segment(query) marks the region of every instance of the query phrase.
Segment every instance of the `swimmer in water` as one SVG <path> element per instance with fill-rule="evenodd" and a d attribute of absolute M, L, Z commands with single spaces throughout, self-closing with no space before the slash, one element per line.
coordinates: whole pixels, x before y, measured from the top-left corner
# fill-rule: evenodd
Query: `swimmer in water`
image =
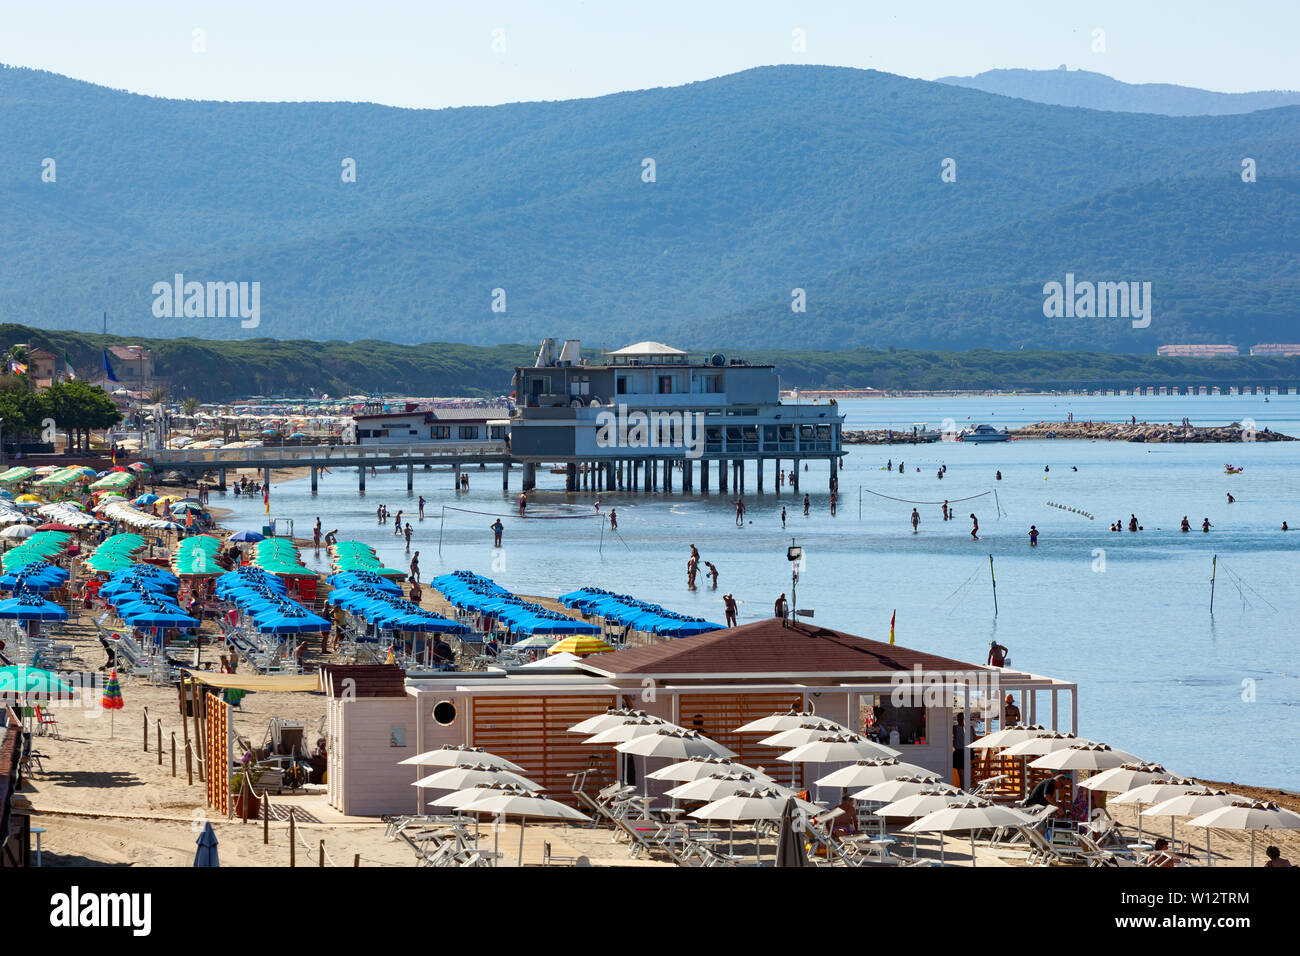
<path fill-rule="evenodd" d="M 1203 520 L 1202 527 L 1202 532 L 1208 533 L 1211 527 L 1208 517 Z"/>
<path fill-rule="evenodd" d="M 911 524 L 913 528 L 913 533 L 915 534 L 919 533 L 919 525 L 920 519 L 919 512 L 914 508 L 911 514 Z"/>
<path fill-rule="evenodd" d="M 1035 525 L 1031 525 L 1029 532 L 1030 543 L 1031 547 L 1037 547 L 1039 533 Z"/>
<path fill-rule="evenodd" d="M 1188 517 L 1184 515 L 1181 520 L 1180 527 L 1181 532 L 1185 533 L 1190 532 L 1190 523 Z"/>

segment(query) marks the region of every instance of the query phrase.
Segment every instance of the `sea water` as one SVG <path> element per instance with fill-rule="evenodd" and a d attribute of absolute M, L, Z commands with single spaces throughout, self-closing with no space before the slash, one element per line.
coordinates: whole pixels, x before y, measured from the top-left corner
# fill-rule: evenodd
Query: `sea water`
<path fill-rule="evenodd" d="M 1300 791 L 1297 557 L 1300 553 L 1300 442 L 1188 444 L 1026 440 L 997 444 L 847 446 L 836 517 L 829 516 L 827 463 L 810 463 L 797 497 L 788 486 L 777 492 L 770 462 L 762 497 L 751 465 L 746 485 L 747 520 L 736 526 L 733 492 L 709 494 L 601 492 L 601 510 L 618 512 L 618 533 L 599 520 L 520 520 L 513 516 L 523 473 L 512 469 L 510 492 L 502 492 L 500 466 L 468 469 L 470 491 L 456 493 L 449 469 L 416 470 L 415 489 L 407 493 L 405 467 L 367 477 L 367 493 L 359 495 L 355 469 L 324 475 L 314 497 L 306 479 L 275 484 L 271 496 L 272 517 L 294 519 L 297 536 L 307 538 L 318 514 L 327 530 L 374 545 L 388 566 L 407 567 L 406 544 L 375 518 L 380 502 L 412 519 L 424 582 L 451 569 L 472 569 L 517 592 L 555 596 L 583 586 L 603 587 L 721 622 L 723 593 L 735 593 L 742 623 L 771 615 L 775 598 L 792 590 L 786 548 L 793 540 L 805 549 L 797 602 L 818 624 L 885 641 L 895 611 L 897 643 L 966 662 L 984 663 L 992 639 L 1009 647 L 1012 667 L 1079 683 L 1079 732 L 1182 773 Z M 912 423 L 1021 425 L 1042 420 L 1147 421 L 1214 425 L 1251 419 L 1256 427 L 1300 436 L 1300 396 L 1260 396 L 935 398 L 843 401 L 847 427 L 911 429 Z M 564 493 L 562 476 L 541 468 L 529 515 L 594 514 L 595 492 Z M 227 495 L 212 502 L 231 509 L 230 527 L 261 529 L 263 502 Z M 685 569 L 691 543 L 721 572 L 716 591 L 701 573 L 698 590 L 687 590 Z M 493 549 L 490 527 L 499 513 L 505 526 L 503 549 Z M 1133 514 L 1145 530 L 1115 533 L 1106 529 Z M 328 555 L 305 550 L 307 564 L 328 571 Z M 1061 695 L 1060 726 L 1068 730 L 1068 697 Z M 1213 616 L 1210 611 L 1213 556 L 1218 555 Z M 949 499 L 956 519 L 942 521 L 941 500 Z M 997 614 L 988 562 L 992 554 L 997 579 Z M 971 513 L 979 517 L 980 541 L 970 539 Z M 1039 704 L 1039 722 L 1050 720 L 1045 693 Z M 1031 524 L 1041 532 L 1037 549 L 1028 545 Z M 912 508 L 921 514 L 919 533 L 911 533 Z M 427 498 L 424 520 L 417 518 L 418 495 Z M 811 496 L 811 514 L 801 514 L 804 492 Z M 1177 530 L 1185 514 L 1194 531 Z M 1226 462 L 1246 469 L 1227 476 Z"/>

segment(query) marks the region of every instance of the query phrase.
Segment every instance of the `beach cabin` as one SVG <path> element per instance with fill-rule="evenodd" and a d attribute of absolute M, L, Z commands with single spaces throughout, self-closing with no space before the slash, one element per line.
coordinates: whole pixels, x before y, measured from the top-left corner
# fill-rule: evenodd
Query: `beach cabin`
<path fill-rule="evenodd" d="M 404 445 L 434 443 L 444 443 L 448 445 L 481 445 L 484 450 L 503 451 L 509 431 L 507 417 L 510 411 L 502 406 L 466 407 L 425 407 L 406 402 L 403 408 L 354 416 L 357 443 L 361 445 Z"/>
<path fill-rule="evenodd" d="M 332 759 L 330 804 L 350 815 L 414 811 L 421 797 L 411 785 L 417 768 L 396 765 L 400 759 L 447 745 L 478 746 L 518 763 L 556 799 L 568 800 L 575 774 L 587 772 L 585 787 L 589 793 L 619 779 L 645 786 L 644 774 L 664 761 L 622 759 L 612 746 L 587 744 L 567 727 L 612 707 L 631 706 L 707 735 L 781 782 L 803 785 L 835 768 L 793 765 L 777 760 L 781 750 L 759 744 L 763 735 L 733 733 L 747 721 L 793 708 L 830 718 L 900 751 L 903 759 L 951 779 L 954 769 L 953 726 L 959 712 L 968 728 L 997 730 L 1005 696 L 1010 693 L 1023 718 L 1065 731 L 1077 731 L 1077 685 L 1050 677 L 972 664 L 800 622 L 791 624 L 775 617 L 732 628 L 586 658 L 571 667 L 452 672 L 406 681 L 407 701 L 332 698 L 329 721 L 342 771 L 336 778 Z M 964 766 L 979 753 L 968 749 L 960 756 L 969 781 L 999 771 L 998 766 Z M 352 762 L 364 760 L 366 771 L 360 780 L 352 773 Z M 401 727 L 402 746 L 386 731 Z M 651 795 L 666 788 L 650 779 Z"/>

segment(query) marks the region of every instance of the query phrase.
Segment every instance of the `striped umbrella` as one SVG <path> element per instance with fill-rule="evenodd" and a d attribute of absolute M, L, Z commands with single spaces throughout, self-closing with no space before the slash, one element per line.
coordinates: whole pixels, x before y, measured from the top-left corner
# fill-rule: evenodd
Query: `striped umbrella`
<path fill-rule="evenodd" d="M 116 710 L 123 708 L 124 702 L 115 668 L 110 672 L 110 676 L 105 685 L 102 701 L 102 708 L 110 712 L 110 740 L 113 734 L 113 721 Z"/>
<path fill-rule="evenodd" d="M 605 653 L 612 651 L 613 647 L 598 637 L 586 635 L 574 635 L 559 642 L 548 648 L 547 653 L 551 655 L 567 652 L 580 657 Z"/>

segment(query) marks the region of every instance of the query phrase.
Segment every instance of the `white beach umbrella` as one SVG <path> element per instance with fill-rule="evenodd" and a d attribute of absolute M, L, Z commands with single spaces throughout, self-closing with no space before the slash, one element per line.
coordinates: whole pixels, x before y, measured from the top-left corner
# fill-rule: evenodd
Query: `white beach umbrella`
<path fill-rule="evenodd" d="M 411 785 L 425 788 L 457 791 L 487 783 L 513 784 L 531 792 L 541 792 L 544 788 L 525 777 L 510 771 L 483 765 L 473 766 L 462 765 L 437 772 L 416 781 Z"/>
<path fill-rule="evenodd" d="M 970 747 L 974 749 L 1002 749 L 1032 738 L 1052 733 L 1053 732 L 1041 725 L 1032 725 L 1018 724 L 981 737 L 971 743 Z"/>
<path fill-rule="evenodd" d="M 709 756 L 728 757 L 735 756 L 734 752 L 698 732 L 670 726 L 661 726 L 648 733 L 630 739 L 616 745 L 615 749 L 622 753 L 647 757 L 671 758 L 678 761 L 697 756 Z"/>
<path fill-rule="evenodd" d="M 1003 756 L 1017 757 L 1030 756 L 1040 756 L 1085 744 L 1097 743 L 1089 739 L 1066 733 L 1048 733 L 1026 738 L 1005 747 L 1002 752 Z"/>
<path fill-rule="evenodd" d="M 1206 787 L 1199 787 L 1167 799 L 1141 812 L 1142 816 L 1170 816 L 1172 842 L 1175 831 L 1175 817 L 1183 816 L 1192 817 L 1237 802 L 1243 802 L 1249 800 L 1244 796 Z M 1210 847 L 1210 837 L 1207 829 L 1207 865 L 1212 865 Z"/>
<path fill-rule="evenodd" d="M 759 741 L 760 745 L 779 748 L 787 750 L 820 738 L 828 734 L 839 734 L 852 733 L 848 729 L 837 723 L 827 720 L 805 721 L 797 727 L 782 730 Z"/>
<path fill-rule="evenodd" d="M 816 780 L 815 785 L 820 786 L 847 788 L 872 786 L 886 781 L 904 777 L 927 777 L 931 772 L 917 765 L 901 761 L 894 757 L 885 757 L 856 761 Z"/>
<path fill-rule="evenodd" d="M 554 800 L 511 788 L 489 793 L 477 801 L 460 806 L 462 811 L 478 814 L 491 814 L 498 817 L 516 816 L 521 817 L 518 865 L 522 866 L 524 835 L 527 817 L 535 817 L 589 822 L 590 818 L 576 809 Z M 494 853 L 496 840 L 494 827 Z"/>
<path fill-rule="evenodd" d="M 965 803 L 970 799 L 969 795 L 957 790 L 949 785 L 948 789 L 929 787 L 900 798 L 874 811 L 874 815 L 886 818 L 902 818 L 919 819 L 948 806 Z"/>
<path fill-rule="evenodd" d="M 945 782 L 937 775 L 901 777 L 879 783 L 850 794 L 853 800 L 888 804 L 923 791 L 942 791 L 961 794 L 959 789 Z"/>
<path fill-rule="evenodd" d="M 790 796 L 775 788 L 758 788 L 738 792 L 714 801 L 691 813 L 691 817 L 707 820 L 721 820 L 735 822 L 779 819 Z M 812 816 L 822 811 L 819 807 L 806 801 L 795 799 L 796 809 Z"/>
<path fill-rule="evenodd" d="M 35 534 L 33 527 L 28 524 L 14 524 L 0 532 L 0 538 L 11 539 L 23 539 L 28 538 Z"/>
<path fill-rule="evenodd" d="M 769 779 L 749 773 L 719 773 L 681 784 L 666 791 L 667 795 L 675 799 L 708 803 L 742 791 L 751 791 L 755 789 L 775 789 L 789 796 L 795 795 L 796 791 L 774 784 Z"/>
<path fill-rule="evenodd" d="M 772 779 L 760 770 L 727 758 L 706 756 L 704 757 L 691 757 L 655 771 L 646 775 L 651 779 L 684 782 L 698 779 L 719 773 L 747 773 L 766 780 Z"/>
<path fill-rule="evenodd" d="M 650 718 L 649 714 L 645 711 L 628 708 L 612 709 L 585 719 L 567 729 L 569 733 L 589 735 L 597 734 L 606 729 L 632 721 Z"/>
<path fill-rule="evenodd" d="M 974 831 L 981 829 L 1025 825 L 1031 822 L 1024 813 L 980 799 L 967 798 L 964 802 L 938 810 L 902 828 L 902 832 L 943 832 L 966 831 L 970 832 L 972 865 L 976 865 L 974 841 Z"/>
<path fill-rule="evenodd" d="M 1081 783 L 1081 787 L 1098 792 L 1122 793 L 1169 776 L 1169 772 L 1159 764 L 1136 762 L 1128 762 L 1101 772 Z"/>
<path fill-rule="evenodd" d="M 1254 867 L 1256 834 L 1260 830 L 1300 830 L 1300 815 L 1271 802 L 1259 802 L 1246 800 L 1235 802 L 1206 812 L 1188 821 L 1186 825 L 1205 828 L 1207 832 L 1207 860 L 1209 855 L 1208 842 L 1210 829 L 1219 829 L 1251 831 L 1251 857 L 1250 866 Z"/>
<path fill-rule="evenodd" d="M 795 747 L 786 753 L 779 755 L 778 759 L 788 762 L 835 763 L 900 756 L 900 752 L 876 743 L 856 734 L 823 734 L 811 741 Z"/>
<path fill-rule="evenodd" d="M 467 763 L 503 769 L 519 773 L 527 773 L 525 769 L 510 761 L 482 749 L 460 745 L 442 747 L 398 761 L 399 765 L 454 767 Z"/>
<path fill-rule="evenodd" d="M 1144 822 L 1142 811 L 1142 806 L 1153 805 L 1194 790 L 1204 789 L 1202 785 L 1194 783 L 1191 779 L 1168 775 L 1132 788 L 1110 799 L 1109 803 L 1117 805 L 1136 805 L 1138 813 L 1138 838 L 1142 839 Z M 1099 777 L 1112 771 L 1104 771 Z"/>
<path fill-rule="evenodd" d="M 1030 762 L 1029 767 L 1037 769 L 1068 770 L 1106 770 L 1117 767 L 1128 762 L 1136 762 L 1137 758 L 1125 752 L 1116 750 L 1105 744 L 1089 743 L 1051 752 Z"/>
<path fill-rule="evenodd" d="M 771 734 L 784 730 L 795 728 L 806 722 L 819 720 L 814 711 L 798 711 L 793 709 L 785 713 L 778 713 L 749 722 L 736 729 L 735 733 L 762 733 Z"/>
<path fill-rule="evenodd" d="M 652 733 L 660 728 L 683 729 L 665 720 L 654 717 L 647 717 L 610 726 L 584 741 L 589 744 L 619 744 L 645 734 Z"/>

